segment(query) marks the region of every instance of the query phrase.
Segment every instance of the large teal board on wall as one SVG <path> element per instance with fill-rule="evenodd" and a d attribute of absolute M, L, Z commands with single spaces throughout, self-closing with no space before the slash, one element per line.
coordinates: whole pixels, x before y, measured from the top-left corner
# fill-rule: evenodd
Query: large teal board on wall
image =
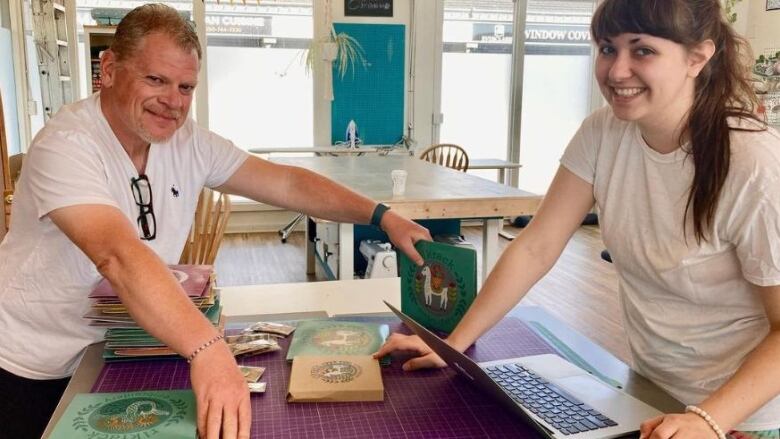
<path fill-rule="evenodd" d="M 355 70 L 349 69 L 342 80 L 334 68 L 333 83 L 334 99 L 332 103 L 331 134 L 331 142 L 344 141 L 348 121 L 353 120 L 357 123 L 359 135 L 364 144 L 394 144 L 403 136 L 405 51 L 405 25 L 369 24 L 348 24 L 342 23 L 333 25 L 337 33 L 344 32 L 356 39 L 364 49 L 367 64 L 365 68 L 356 64 Z"/>

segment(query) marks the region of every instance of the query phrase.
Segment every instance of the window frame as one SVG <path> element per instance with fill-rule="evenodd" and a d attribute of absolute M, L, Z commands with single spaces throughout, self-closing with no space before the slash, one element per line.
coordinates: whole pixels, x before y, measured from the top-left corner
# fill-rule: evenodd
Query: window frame
<path fill-rule="evenodd" d="M 523 74 L 525 51 L 524 43 L 522 38 L 512 38 L 512 44 L 510 86 L 511 95 L 507 114 L 508 122 L 508 132 L 506 150 L 506 160 L 512 162 L 520 162 L 520 151 L 522 107 Z M 436 45 L 438 52 L 435 57 L 434 78 L 434 102 L 432 122 L 432 144 L 439 143 L 441 126 L 444 117 L 441 106 L 443 42 L 444 10 L 444 0 L 434 0 L 438 5 L 435 18 L 436 40 Z M 524 35 L 526 22 L 527 0 L 513 0 L 514 5 L 513 16 L 513 34 L 518 35 Z M 507 169 L 506 180 L 512 187 L 518 187 L 519 169 Z"/>
<path fill-rule="evenodd" d="M 524 77 L 525 44 L 523 38 L 512 38 L 512 70 L 510 74 L 510 89 L 511 95 L 507 114 L 508 120 L 508 132 L 506 150 L 506 161 L 521 163 L 522 151 L 521 145 L 522 125 L 522 112 Z M 439 143 L 440 133 L 443 116 L 441 106 L 443 39 L 444 13 L 444 0 L 434 0 L 436 7 L 433 26 L 436 30 L 435 39 L 435 46 L 438 52 L 433 54 L 434 64 L 433 103 L 431 121 L 431 140 L 428 144 Z M 604 105 L 604 101 L 593 73 L 595 63 L 596 49 L 591 47 L 591 62 L 589 88 L 589 113 Z M 513 0 L 514 5 L 513 16 L 513 34 L 518 35 L 525 35 L 527 18 L 528 0 Z M 520 169 L 509 169 L 507 173 L 507 183 L 514 187 L 518 186 Z M 594 9 L 604 0 L 593 0 Z"/>

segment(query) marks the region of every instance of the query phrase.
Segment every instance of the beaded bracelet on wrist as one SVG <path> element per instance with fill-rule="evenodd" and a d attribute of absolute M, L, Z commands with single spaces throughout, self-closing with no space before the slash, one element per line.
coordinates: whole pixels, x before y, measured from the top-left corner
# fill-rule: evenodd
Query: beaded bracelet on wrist
<path fill-rule="evenodd" d="M 694 413 L 704 419 L 710 427 L 716 434 L 719 439 L 726 439 L 724 432 L 706 411 L 694 405 L 689 405 L 685 407 L 685 411 Z"/>
<path fill-rule="evenodd" d="M 206 349 L 210 346 L 223 338 L 223 334 L 220 334 L 211 339 L 203 344 L 190 354 L 186 359 L 188 363 L 191 363 L 198 354 Z"/>

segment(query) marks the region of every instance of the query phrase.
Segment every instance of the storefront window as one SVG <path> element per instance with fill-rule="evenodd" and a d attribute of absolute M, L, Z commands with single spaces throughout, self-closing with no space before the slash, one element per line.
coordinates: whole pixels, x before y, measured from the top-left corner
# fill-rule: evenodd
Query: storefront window
<path fill-rule="evenodd" d="M 519 173 L 519 188 L 541 194 L 546 192 L 558 168 L 560 159 L 569 141 L 591 109 L 592 60 L 589 27 L 595 4 L 592 0 L 576 1 L 531 1 L 528 5 L 525 34 L 526 39 L 523 78 L 523 92 L 520 159 L 523 167 Z"/>
<path fill-rule="evenodd" d="M 558 160 L 569 140 L 590 110 L 591 82 L 591 51 L 588 27 L 595 2 L 591 0 L 569 1 L 537 1 L 528 1 L 526 15 L 524 72 L 514 72 L 523 75 L 523 93 L 521 131 L 519 187 L 537 193 L 545 193 L 558 166 Z M 508 0 L 444 0 L 441 110 L 443 117 L 439 140 L 463 145 L 471 158 L 508 158 L 512 64 L 512 50 L 514 6 L 525 4 Z M 496 179 L 494 171 L 475 171 L 479 176 Z"/>
<path fill-rule="evenodd" d="M 107 49 L 113 39 L 112 35 L 117 24 L 126 13 L 136 7 L 149 3 L 149 1 L 141 0 L 76 0 L 76 22 L 79 45 L 78 51 L 80 63 L 80 92 L 82 98 L 98 91 L 101 85 L 101 79 L 99 73 L 99 57 L 102 51 Z M 192 0 L 170 0 L 158 2 L 175 8 L 192 21 Z M 90 46 L 88 51 L 86 44 Z"/>
<path fill-rule="evenodd" d="M 302 59 L 303 50 L 308 47 L 313 31 L 312 0 L 247 2 L 243 4 L 222 1 L 218 4 L 212 0 L 206 3 L 206 30 L 208 38 L 208 65 L 209 125 L 213 131 L 232 140 L 241 148 L 264 147 L 300 147 L 313 146 L 313 80 L 305 71 Z"/>
<path fill-rule="evenodd" d="M 511 92 L 510 87 L 512 68 L 512 25 L 514 4 L 512 0 L 483 1 L 479 0 L 444 0 L 442 72 L 441 89 L 441 111 L 443 118 L 439 134 L 440 142 L 458 144 L 466 150 L 470 158 L 507 158 L 509 107 Z M 474 171 L 477 175 L 495 179 L 495 171 Z"/>

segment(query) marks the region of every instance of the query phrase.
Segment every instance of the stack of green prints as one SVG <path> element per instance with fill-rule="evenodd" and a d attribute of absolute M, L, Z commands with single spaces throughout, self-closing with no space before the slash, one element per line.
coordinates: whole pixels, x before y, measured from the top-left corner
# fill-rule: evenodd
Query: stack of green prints
<path fill-rule="evenodd" d="M 108 328 L 105 337 L 107 341 L 103 356 L 106 361 L 116 361 L 144 359 L 177 358 L 177 353 L 149 334 L 136 323 L 107 280 L 103 279 L 89 296 L 93 301 L 91 309 L 84 317 L 90 321 L 90 325 Z M 219 297 L 214 287 L 214 271 L 212 265 L 170 265 L 170 270 L 194 305 L 199 308 L 215 327 L 220 327 L 221 307 Z"/>
<path fill-rule="evenodd" d="M 77 394 L 67 408 L 53 430 L 50 439 L 98 438 L 125 439 L 137 438 L 160 439 L 192 439 L 196 437 L 196 408 L 194 395 L 191 390 L 179 390 L 175 391 L 151 391 L 107 393 Z"/>
<path fill-rule="evenodd" d="M 424 266 L 418 266 L 401 252 L 399 252 L 399 271 L 401 279 L 401 305 L 402 311 L 430 330 L 449 332 L 453 330 L 471 305 L 477 295 L 476 278 L 476 253 L 473 249 L 437 242 L 419 241 L 415 247 L 424 259 Z"/>
<path fill-rule="evenodd" d="M 106 343 L 103 353 L 103 357 L 106 362 L 132 361 L 141 360 L 166 359 L 175 359 L 179 358 L 177 353 L 162 342 L 151 335 L 145 330 L 139 327 L 132 327 L 128 328 L 111 328 L 106 331 L 105 337 Z M 220 328 L 224 325 L 221 319 L 221 312 L 222 308 L 218 295 L 212 305 L 203 312 L 213 326 Z"/>
<path fill-rule="evenodd" d="M 389 334 L 389 326 L 385 324 L 380 324 L 361 322 L 325 320 L 309 320 L 300 322 L 295 331 L 287 353 L 287 360 L 291 361 L 298 356 L 319 356 L 328 357 L 348 355 L 370 355 L 379 350 Z M 390 361 L 388 357 L 382 361 L 386 364 Z"/>

